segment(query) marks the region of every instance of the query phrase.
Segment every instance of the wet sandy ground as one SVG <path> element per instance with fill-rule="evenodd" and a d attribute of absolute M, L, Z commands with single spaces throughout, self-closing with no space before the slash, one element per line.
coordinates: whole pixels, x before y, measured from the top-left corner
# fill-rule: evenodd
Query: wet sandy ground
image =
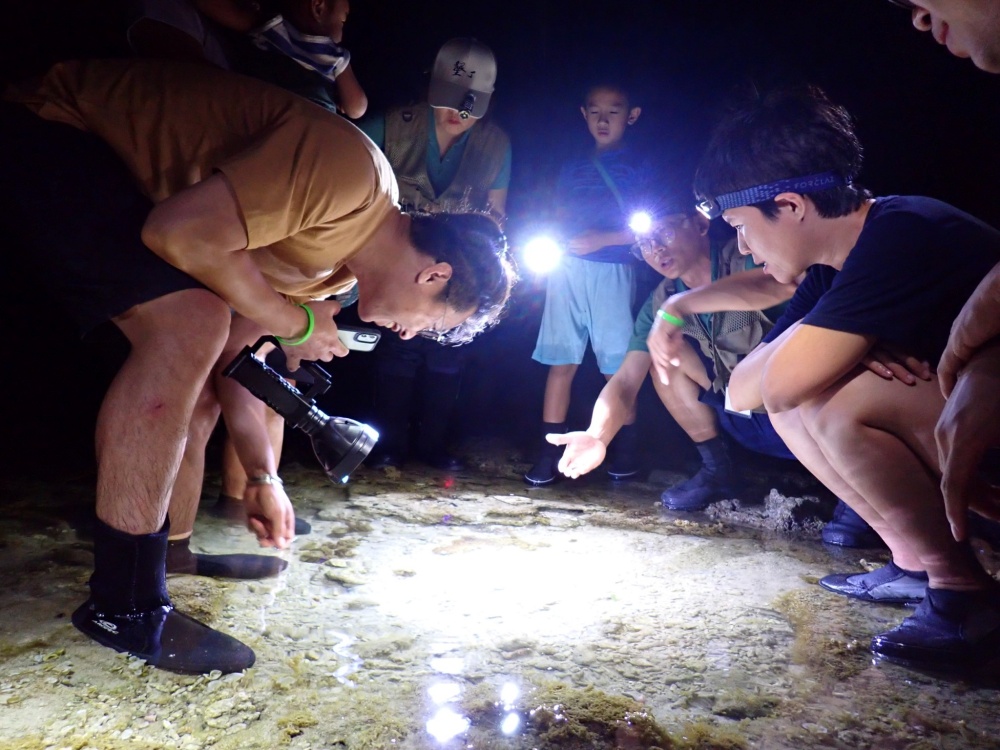
<path fill-rule="evenodd" d="M 250 644 L 258 664 L 243 675 L 193 677 L 168 674 L 94 644 L 71 627 L 68 614 L 83 600 L 92 557 L 83 519 L 92 497 L 91 477 L 14 482 L 4 491 L 0 607 L 0 747 L 5 748 L 537 748 L 1000 748 L 996 690 L 873 663 L 866 646 L 871 635 L 899 623 L 906 609 L 852 602 L 820 590 L 817 577 L 881 563 L 885 552 L 828 550 L 816 540 L 828 502 L 797 495 L 796 478 L 766 477 L 746 489 L 740 503 L 720 504 L 706 514 L 665 513 L 654 503 L 662 486 L 682 477 L 661 471 L 645 482 L 614 486 L 599 476 L 532 490 L 519 481 L 524 465 L 494 445 L 467 472 L 451 477 L 414 466 L 403 473 L 359 470 L 346 488 L 334 487 L 314 468 L 294 465 L 283 470 L 290 496 L 314 529 L 283 554 L 291 565 L 278 579 L 239 583 L 181 575 L 169 580 L 177 606 Z M 256 551 L 244 530 L 202 514 L 192 547 L 204 552 Z M 978 545 L 995 570 L 997 558 L 984 542 Z"/>

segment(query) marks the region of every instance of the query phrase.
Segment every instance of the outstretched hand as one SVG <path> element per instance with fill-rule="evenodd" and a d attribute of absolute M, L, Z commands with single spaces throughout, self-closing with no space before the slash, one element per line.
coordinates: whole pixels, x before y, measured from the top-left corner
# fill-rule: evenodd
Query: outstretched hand
<path fill-rule="evenodd" d="M 257 537 L 259 544 L 263 547 L 287 548 L 294 539 L 294 510 L 281 484 L 248 484 L 245 491 L 244 500 L 248 528 Z"/>
<path fill-rule="evenodd" d="M 546 439 L 550 444 L 566 446 L 563 454 L 558 464 L 558 470 L 566 476 L 574 479 L 589 472 L 601 464 L 606 454 L 606 447 L 601 441 L 582 431 L 576 432 L 547 434 Z"/>

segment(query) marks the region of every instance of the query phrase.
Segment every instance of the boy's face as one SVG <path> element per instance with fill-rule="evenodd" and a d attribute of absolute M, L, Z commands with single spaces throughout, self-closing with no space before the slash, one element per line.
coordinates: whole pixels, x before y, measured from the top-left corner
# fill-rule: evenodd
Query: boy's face
<path fill-rule="evenodd" d="M 344 28 L 350 9 L 349 0 L 302 0 L 298 3 L 289 4 L 291 9 L 290 20 L 297 25 L 304 33 L 320 36 L 327 36 L 334 42 L 339 44 L 342 40 Z"/>
<path fill-rule="evenodd" d="M 580 108 L 589 131 L 596 143 L 598 150 L 614 147 L 620 143 L 627 127 L 636 121 L 641 111 L 638 107 L 629 108 L 628 100 L 620 91 L 604 88 L 598 88 L 589 92 L 585 106 Z"/>
<path fill-rule="evenodd" d="M 478 120 L 472 117 L 462 118 L 458 110 L 441 107 L 434 107 L 433 112 L 436 126 L 438 133 L 447 135 L 451 138 L 457 138 L 473 127 Z"/>
<path fill-rule="evenodd" d="M 800 225 L 795 217 L 780 209 L 777 217 L 769 218 L 757 208 L 748 205 L 726 210 L 722 215 L 724 220 L 737 231 L 738 249 L 744 255 L 751 255 L 755 263 L 764 265 L 764 271 L 781 283 L 792 283 L 811 265 L 817 261 L 808 256 L 808 249 L 802 247 Z"/>
<path fill-rule="evenodd" d="M 652 228 L 640 241 L 643 258 L 652 269 L 666 278 L 677 279 L 694 269 L 702 258 L 709 256 L 710 246 L 707 240 L 708 220 L 700 215 L 673 214 L 658 219 Z"/>
<path fill-rule="evenodd" d="M 917 30 L 930 32 L 938 43 L 946 46 L 953 55 L 964 58 L 970 58 L 976 66 L 987 72 L 1000 73 L 1000 3 L 995 0 L 916 0 L 910 2 L 912 22 Z"/>

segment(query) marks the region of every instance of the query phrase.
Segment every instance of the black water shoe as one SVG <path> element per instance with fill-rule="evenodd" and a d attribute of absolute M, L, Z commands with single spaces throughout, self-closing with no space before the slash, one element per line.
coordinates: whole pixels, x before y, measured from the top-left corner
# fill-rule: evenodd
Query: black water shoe
<path fill-rule="evenodd" d="M 249 647 L 231 636 L 221 633 L 178 611 L 168 604 L 146 611 L 127 614 L 114 614 L 102 611 L 96 605 L 92 597 L 72 614 L 72 623 L 82 632 L 100 644 L 142 659 L 152 666 L 170 671 L 191 674 L 207 674 L 215 670 L 225 673 L 239 672 L 253 666 L 256 656 Z"/>
<path fill-rule="evenodd" d="M 927 594 L 914 613 L 895 628 L 874 637 L 871 642 L 871 650 L 877 656 L 909 666 L 934 670 L 968 672 L 995 669 L 1000 661 L 1000 587 L 992 587 L 987 591 L 966 592 L 928 588 Z"/>
<path fill-rule="evenodd" d="M 868 602 L 896 604 L 914 604 L 923 600 L 928 580 L 926 573 L 906 571 L 890 562 L 882 568 L 863 574 L 837 574 L 826 576 L 819 581 L 819 585 L 828 590 L 842 595 Z"/>

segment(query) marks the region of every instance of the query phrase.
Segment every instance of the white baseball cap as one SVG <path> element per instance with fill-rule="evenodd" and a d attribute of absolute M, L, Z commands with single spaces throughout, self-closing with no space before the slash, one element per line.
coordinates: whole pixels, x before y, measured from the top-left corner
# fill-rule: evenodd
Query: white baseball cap
<path fill-rule="evenodd" d="M 427 102 L 433 107 L 455 109 L 464 117 L 480 118 L 486 113 L 495 82 L 497 69 L 495 57 L 487 46 L 472 38 L 455 38 L 445 43 L 438 52 L 432 72 Z"/>

